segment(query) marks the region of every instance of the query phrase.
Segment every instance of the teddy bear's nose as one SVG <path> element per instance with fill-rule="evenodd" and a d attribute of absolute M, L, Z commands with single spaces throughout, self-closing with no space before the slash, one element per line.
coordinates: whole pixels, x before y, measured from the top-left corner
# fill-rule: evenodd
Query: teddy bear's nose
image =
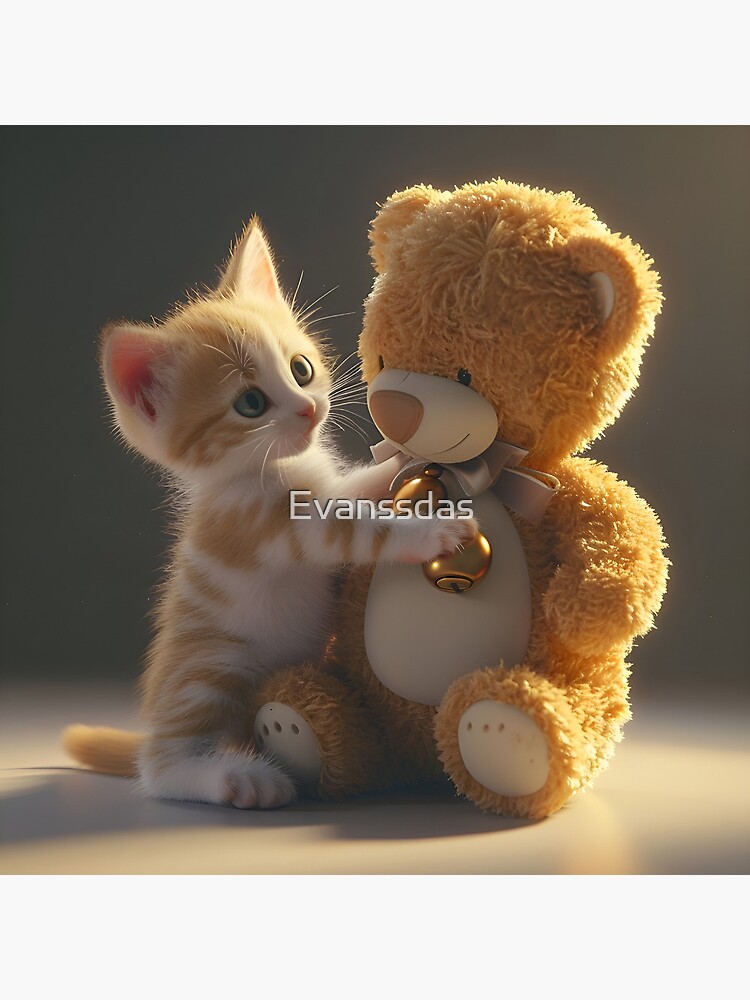
<path fill-rule="evenodd" d="M 395 443 L 404 443 L 412 437 L 420 425 L 423 417 L 423 405 L 414 395 L 395 390 L 382 389 L 375 392 L 370 396 L 368 404 L 373 420 L 383 435 Z"/>

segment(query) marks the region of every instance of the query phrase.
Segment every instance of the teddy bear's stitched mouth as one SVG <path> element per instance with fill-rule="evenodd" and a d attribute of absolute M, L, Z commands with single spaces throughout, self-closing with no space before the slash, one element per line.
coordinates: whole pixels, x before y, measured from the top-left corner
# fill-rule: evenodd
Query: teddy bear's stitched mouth
<path fill-rule="evenodd" d="M 465 436 L 453 445 L 448 448 L 442 450 L 438 452 L 431 453 L 432 456 L 444 454 L 448 451 L 452 450 L 457 447 L 461 444 L 469 437 L 471 432 L 468 432 Z"/>

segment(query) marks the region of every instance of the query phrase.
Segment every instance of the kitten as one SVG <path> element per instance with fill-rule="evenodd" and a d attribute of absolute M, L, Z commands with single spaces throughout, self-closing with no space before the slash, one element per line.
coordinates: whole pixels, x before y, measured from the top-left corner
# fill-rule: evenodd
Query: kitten
<path fill-rule="evenodd" d="M 141 742 L 133 734 L 118 734 L 136 754 L 140 788 L 149 796 L 228 804 L 241 808 L 277 806 L 294 798 L 293 780 L 273 761 L 229 746 L 248 742 L 247 694 L 267 672 L 291 664 L 320 660 L 332 627 L 333 584 L 338 566 L 387 560 L 424 561 L 469 539 L 477 528 L 474 520 L 339 520 L 332 516 L 292 522 L 289 518 L 289 489 L 304 489 L 320 500 L 383 496 L 396 470 L 393 466 L 345 467 L 325 435 L 332 381 L 321 345 L 306 329 L 281 292 L 268 245 L 259 226 L 253 222 L 231 258 L 217 291 L 177 309 L 165 322 L 158 326 L 109 325 L 102 334 L 101 365 L 117 428 L 130 446 L 168 472 L 181 497 L 176 542 L 157 611 L 156 630 L 141 683 L 142 709 L 149 732 Z M 107 732 L 73 727 L 65 736 L 71 754 L 91 764 L 91 740 L 100 739 L 100 770 L 106 756 Z"/>

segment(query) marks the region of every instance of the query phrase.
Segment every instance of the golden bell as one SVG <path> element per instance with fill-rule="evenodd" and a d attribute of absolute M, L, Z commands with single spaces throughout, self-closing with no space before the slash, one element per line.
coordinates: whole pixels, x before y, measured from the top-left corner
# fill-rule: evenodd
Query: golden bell
<path fill-rule="evenodd" d="M 441 467 L 436 465 L 430 465 L 425 467 L 421 475 L 415 477 L 404 483 L 394 496 L 394 504 L 398 501 L 408 501 L 412 504 L 420 500 L 430 500 L 430 513 L 434 516 L 438 501 L 448 499 L 448 490 L 439 478 L 443 471 Z"/>
<path fill-rule="evenodd" d="M 423 564 L 424 576 L 437 588 L 447 593 L 462 593 L 476 585 L 488 573 L 492 560 L 492 551 L 489 541 L 481 532 L 477 532 L 476 536 L 461 549 L 451 553 L 439 556 L 434 560 Z"/>
<path fill-rule="evenodd" d="M 459 550 L 439 556 L 434 560 L 423 564 L 424 576 L 437 588 L 447 593 L 460 593 L 468 590 L 482 579 L 488 571 L 492 560 L 492 552 L 489 540 L 479 531 L 474 539 Z M 413 504 L 420 500 L 429 500 L 430 512 L 434 517 L 439 500 L 448 499 L 448 491 L 440 479 L 443 469 L 440 465 L 430 464 L 425 467 L 420 475 L 405 482 L 393 497 L 394 501 L 408 501 Z"/>

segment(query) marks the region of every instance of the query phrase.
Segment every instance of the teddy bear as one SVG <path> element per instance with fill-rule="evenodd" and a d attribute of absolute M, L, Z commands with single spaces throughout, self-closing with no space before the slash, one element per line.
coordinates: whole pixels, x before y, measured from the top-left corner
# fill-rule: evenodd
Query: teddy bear
<path fill-rule="evenodd" d="M 377 460 L 400 453 L 404 463 L 390 495 L 410 494 L 410 484 L 439 483 L 447 498 L 470 499 L 480 530 L 481 550 L 456 568 L 449 554 L 439 566 L 389 566 L 351 571 L 341 585 L 336 626 L 324 665 L 298 665 L 269 677 L 252 709 L 255 745 L 285 763 L 307 793 L 332 798 L 448 777 L 457 792 L 487 812 L 531 819 L 547 817 L 591 784 L 611 756 L 629 716 L 627 659 L 635 638 L 651 630 L 665 592 L 668 570 L 663 533 L 654 511 L 616 474 L 582 453 L 616 419 L 634 389 L 663 298 L 651 259 L 629 238 L 612 232 L 570 192 L 557 193 L 495 179 L 442 192 L 424 184 L 393 194 L 380 208 L 369 232 L 376 277 L 365 307 L 359 350 L 371 415 L 384 440 L 372 450 Z"/>

